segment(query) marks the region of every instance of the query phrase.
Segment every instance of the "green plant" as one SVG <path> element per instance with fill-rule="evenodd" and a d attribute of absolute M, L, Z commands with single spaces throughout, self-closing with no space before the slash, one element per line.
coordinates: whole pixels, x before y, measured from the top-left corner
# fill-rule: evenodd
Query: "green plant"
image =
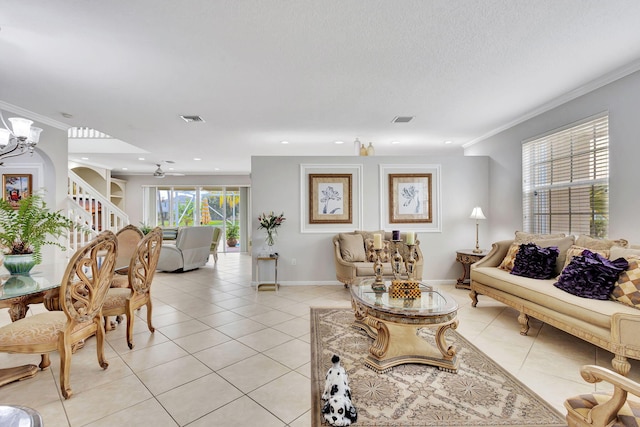
<path fill-rule="evenodd" d="M 33 254 L 36 263 L 41 263 L 41 248 L 45 245 L 53 245 L 65 250 L 65 246 L 54 240 L 65 234 L 73 225 L 72 221 L 64 216 L 59 211 L 55 212 L 50 211 L 41 195 L 34 194 L 18 201 L 18 206 L 16 210 L 7 200 L 0 200 L 0 245 L 4 246 L 4 252 L 11 255 L 28 254 Z"/>
<path fill-rule="evenodd" d="M 237 223 L 233 222 L 233 223 L 228 224 L 226 230 L 226 238 L 227 240 L 231 239 L 235 239 L 237 240 L 239 236 L 239 226 Z"/>
<path fill-rule="evenodd" d="M 140 222 L 139 230 L 144 234 L 142 235 L 146 235 L 153 230 L 153 227 L 143 222 Z"/>

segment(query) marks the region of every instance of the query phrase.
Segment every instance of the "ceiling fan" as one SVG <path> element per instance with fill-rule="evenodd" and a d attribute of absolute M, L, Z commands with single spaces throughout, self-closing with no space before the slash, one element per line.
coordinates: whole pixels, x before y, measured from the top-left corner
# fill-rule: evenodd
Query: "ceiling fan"
<path fill-rule="evenodd" d="M 161 168 L 161 164 L 156 164 L 157 166 L 157 168 L 153 174 L 154 177 L 157 178 L 162 179 L 160 178 L 165 178 L 165 173 Z"/>

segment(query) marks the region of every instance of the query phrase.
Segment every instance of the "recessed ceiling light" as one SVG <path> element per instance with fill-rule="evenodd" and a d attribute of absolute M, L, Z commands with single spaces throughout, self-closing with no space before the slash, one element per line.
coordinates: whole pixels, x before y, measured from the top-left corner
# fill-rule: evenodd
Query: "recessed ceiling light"
<path fill-rule="evenodd" d="M 344 144 L 344 141 L 338 140 L 333 143 L 337 144 Z"/>
<path fill-rule="evenodd" d="M 125 167 L 123 167 L 122 170 L 126 170 L 125 171 L 129 169 Z"/>
<path fill-rule="evenodd" d="M 391 141 L 391 144 L 395 145 L 400 144 L 400 141 L 394 140 L 395 141 Z"/>
<path fill-rule="evenodd" d="M 173 170 L 176 168 L 171 167 L 169 168 L 167 169 L 169 170 Z"/>
<path fill-rule="evenodd" d="M 87 157 L 83 157 L 80 159 L 85 160 L 89 160 L 89 158 Z"/>
<path fill-rule="evenodd" d="M 213 169 L 216 171 L 219 171 L 221 169 L 217 167 Z"/>
<path fill-rule="evenodd" d="M 448 145 L 453 143 L 453 141 L 451 140 L 447 140 L 443 142 L 445 143 L 444 144 Z"/>
<path fill-rule="evenodd" d="M 280 142 L 282 143 L 280 144 L 289 144 L 289 141 L 284 140 Z"/>
<path fill-rule="evenodd" d="M 199 158 L 196 157 L 192 159 L 195 161 L 199 161 L 203 159 Z"/>
<path fill-rule="evenodd" d="M 138 160 L 143 161 L 146 159 L 143 157 L 139 157 Z"/>

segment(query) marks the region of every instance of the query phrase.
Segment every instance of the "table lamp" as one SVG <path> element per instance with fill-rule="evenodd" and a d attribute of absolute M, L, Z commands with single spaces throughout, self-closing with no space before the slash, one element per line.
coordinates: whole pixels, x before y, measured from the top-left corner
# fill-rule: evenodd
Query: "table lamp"
<path fill-rule="evenodd" d="M 482 251 L 479 247 L 478 233 L 479 225 L 479 220 L 483 220 L 487 218 L 483 214 L 481 207 L 474 207 L 470 216 L 470 219 L 475 219 L 476 221 L 476 245 L 474 250 L 472 251 L 475 253 L 482 253 Z"/>

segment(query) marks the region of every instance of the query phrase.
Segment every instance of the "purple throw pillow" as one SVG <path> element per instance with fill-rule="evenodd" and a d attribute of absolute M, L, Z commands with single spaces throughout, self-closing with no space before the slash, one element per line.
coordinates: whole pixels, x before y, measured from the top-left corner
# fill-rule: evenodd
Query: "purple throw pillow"
<path fill-rule="evenodd" d="M 559 250 L 557 246 L 545 247 L 541 247 L 533 243 L 519 245 L 521 246 L 516 256 L 511 274 L 536 279 L 549 279 L 553 277 L 555 273 L 556 261 L 559 254 Z"/>
<path fill-rule="evenodd" d="M 619 274 L 628 268 L 628 261 L 622 257 L 612 261 L 606 258 L 601 255 L 585 249 L 580 256 L 574 257 L 569 264 L 562 272 L 558 281 L 554 286 L 567 292 L 577 296 L 591 299 L 604 300 L 608 300 Z"/>

